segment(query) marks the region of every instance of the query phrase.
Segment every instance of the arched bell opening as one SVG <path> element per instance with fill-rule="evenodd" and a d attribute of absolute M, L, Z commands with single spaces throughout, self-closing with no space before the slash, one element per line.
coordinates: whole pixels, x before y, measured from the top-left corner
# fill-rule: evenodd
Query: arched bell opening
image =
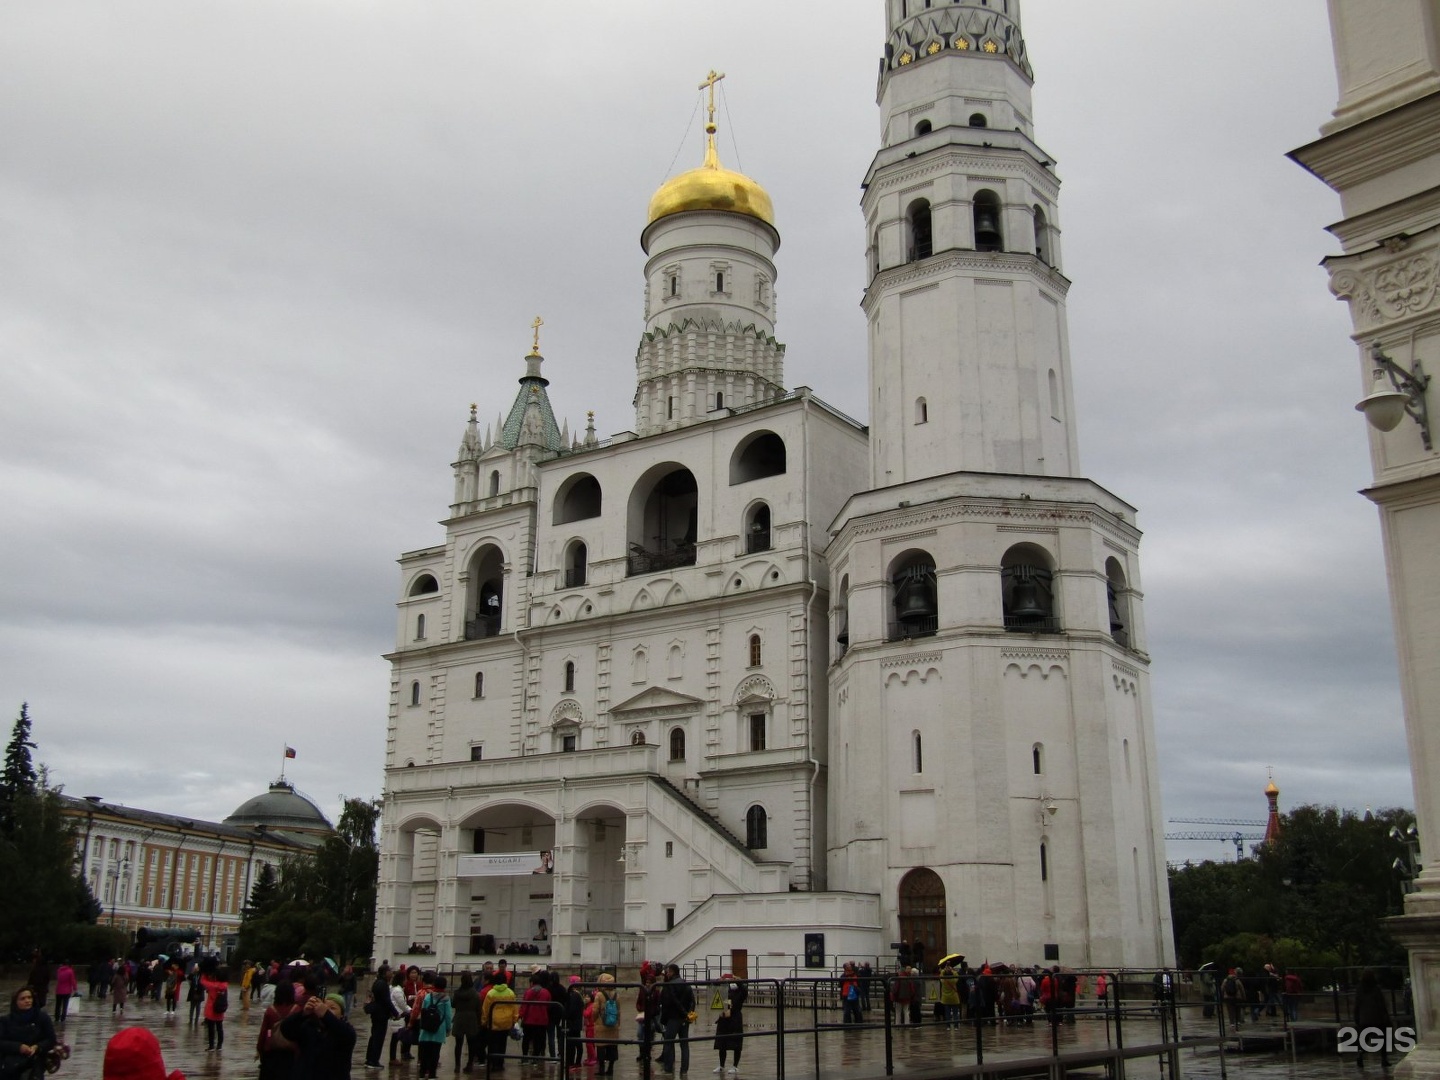
<path fill-rule="evenodd" d="M 837 645 L 836 660 L 842 658 L 848 650 L 850 641 L 849 614 L 849 576 L 843 575 L 835 596 L 834 614 L 835 639 Z"/>
<path fill-rule="evenodd" d="M 973 214 L 975 251 L 1003 251 L 1003 238 L 1001 226 L 1001 203 L 999 197 L 994 191 L 983 190 L 975 194 L 973 201 Z"/>
<path fill-rule="evenodd" d="M 1127 584 L 1123 568 L 1117 558 L 1111 557 L 1106 560 L 1106 582 L 1109 631 L 1114 641 L 1123 647 L 1130 648 L 1132 639 L 1131 630 L 1130 591 Z"/>
<path fill-rule="evenodd" d="M 502 631 L 503 623 L 505 579 L 504 556 L 498 547 L 488 544 L 482 546 L 471 559 L 468 566 L 468 582 L 466 602 L 465 640 L 474 640 L 496 636 Z"/>
<path fill-rule="evenodd" d="M 1060 627 L 1054 588 L 1053 564 L 1049 555 L 1044 549 L 1032 544 L 1020 544 L 1009 549 L 1001 560 L 1001 592 L 1004 628 L 1011 631 L 1056 632 Z"/>
<path fill-rule="evenodd" d="M 918 199 L 911 203 L 906 212 L 907 263 L 929 258 L 933 253 L 933 233 L 931 205 L 927 199 Z"/>
<path fill-rule="evenodd" d="M 746 511 L 744 528 L 746 552 L 752 554 L 770 550 L 772 545 L 771 526 L 771 512 L 768 505 L 762 502 L 754 505 Z"/>
<path fill-rule="evenodd" d="M 629 575 L 646 574 L 677 567 L 695 565 L 699 502 L 696 478 L 689 469 L 674 463 L 664 463 L 649 470 L 632 491 L 629 504 L 627 536 L 629 551 L 627 570 Z"/>
<path fill-rule="evenodd" d="M 934 558 L 926 551 L 911 551 L 900 556 L 893 564 L 889 575 L 892 613 L 890 641 L 933 635 L 938 631 L 938 593 Z"/>

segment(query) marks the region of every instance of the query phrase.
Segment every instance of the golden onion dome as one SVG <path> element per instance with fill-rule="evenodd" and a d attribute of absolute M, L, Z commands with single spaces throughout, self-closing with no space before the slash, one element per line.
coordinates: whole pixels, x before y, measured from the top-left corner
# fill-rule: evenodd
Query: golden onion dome
<path fill-rule="evenodd" d="M 649 204 L 647 225 L 673 214 L 690 211 L 717 211 L 744 214 L 774 227 L 773 204 L 767 192 L 751 178 L 721 166 L 715 142 L 716 125 L 712 122 L 706 125 L 707 145 L 704 163 L 698 168 L 688 171 L 670 179 L 657 190 Z"/>

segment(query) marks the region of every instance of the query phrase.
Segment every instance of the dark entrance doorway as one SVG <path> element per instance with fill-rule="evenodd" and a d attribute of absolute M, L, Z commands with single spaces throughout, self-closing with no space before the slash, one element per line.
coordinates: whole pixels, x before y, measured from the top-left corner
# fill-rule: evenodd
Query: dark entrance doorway
<path fill-rule="evenodd" d="M 932 970 L 935 962 L 948 952 L 945 915 L 946 909 L 945 887 L 940 877 L 932 869 L 921 867 L 910 870 L 901 880 L 898 892 L 899 926 L 901 939 L 912 944 L 919 942 L 923 944 L 926 970 Z"/>

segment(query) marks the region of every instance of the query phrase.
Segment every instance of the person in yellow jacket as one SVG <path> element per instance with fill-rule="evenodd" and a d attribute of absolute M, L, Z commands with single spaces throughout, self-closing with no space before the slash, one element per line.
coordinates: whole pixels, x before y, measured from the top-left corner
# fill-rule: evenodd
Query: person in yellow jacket
<path fill-rule="evenodd" d="M 518 1020 L 519 1008 L 515 993 L 510 987 L 503 972 L 497 971 L 491 977 L 491 985 L 484 997 L 481 1016 L 481 1026 L 488 1044 L 487 1063 L 489 1072 L 500 1072 L 504 1070 L 506 1051 L 511 1032 Z"/>
<path fill-rule="evenodd" d="M 939 976 L 940 1002 L 947 1027 L 958 1028 L 960 1024 L 961 999 L 959 993 L 959 980 L 953 967 L 947 963 L 941 969 Z"/>

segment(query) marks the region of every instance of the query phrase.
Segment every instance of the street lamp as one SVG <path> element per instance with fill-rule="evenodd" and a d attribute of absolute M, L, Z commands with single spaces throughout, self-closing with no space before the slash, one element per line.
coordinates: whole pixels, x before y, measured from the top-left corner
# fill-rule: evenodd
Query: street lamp
<path fill-rule="evenodd" d="M 1412 822 L 1403 830 L 1397 825 L 1391 827 L 1388 834 L 1391 840 L 1405 845 L 1407 855 L 1394 859 L 1391 869 L 1401 877 L 1402 894 L 1407 894 L 1415 889 L 1414 880 L 1420 872 L 1418 831 L 1416 823 Z"/>
<path fill-rule="evenodd" d="M 1417 358 L 1412 369 L 1408 371 L 1384 353 L 1379 345 L 1375 343 L 1370 351 L 1374 366 L 1371 392 L 1355 406 L 1378 431 L 1387 432 L 1396 428 L 1407 413 L 1419 426 L 1423 444 L 1426 450 L 1432 450 L 1432 444 L 1425 393 L 1430 381 Z"/>

